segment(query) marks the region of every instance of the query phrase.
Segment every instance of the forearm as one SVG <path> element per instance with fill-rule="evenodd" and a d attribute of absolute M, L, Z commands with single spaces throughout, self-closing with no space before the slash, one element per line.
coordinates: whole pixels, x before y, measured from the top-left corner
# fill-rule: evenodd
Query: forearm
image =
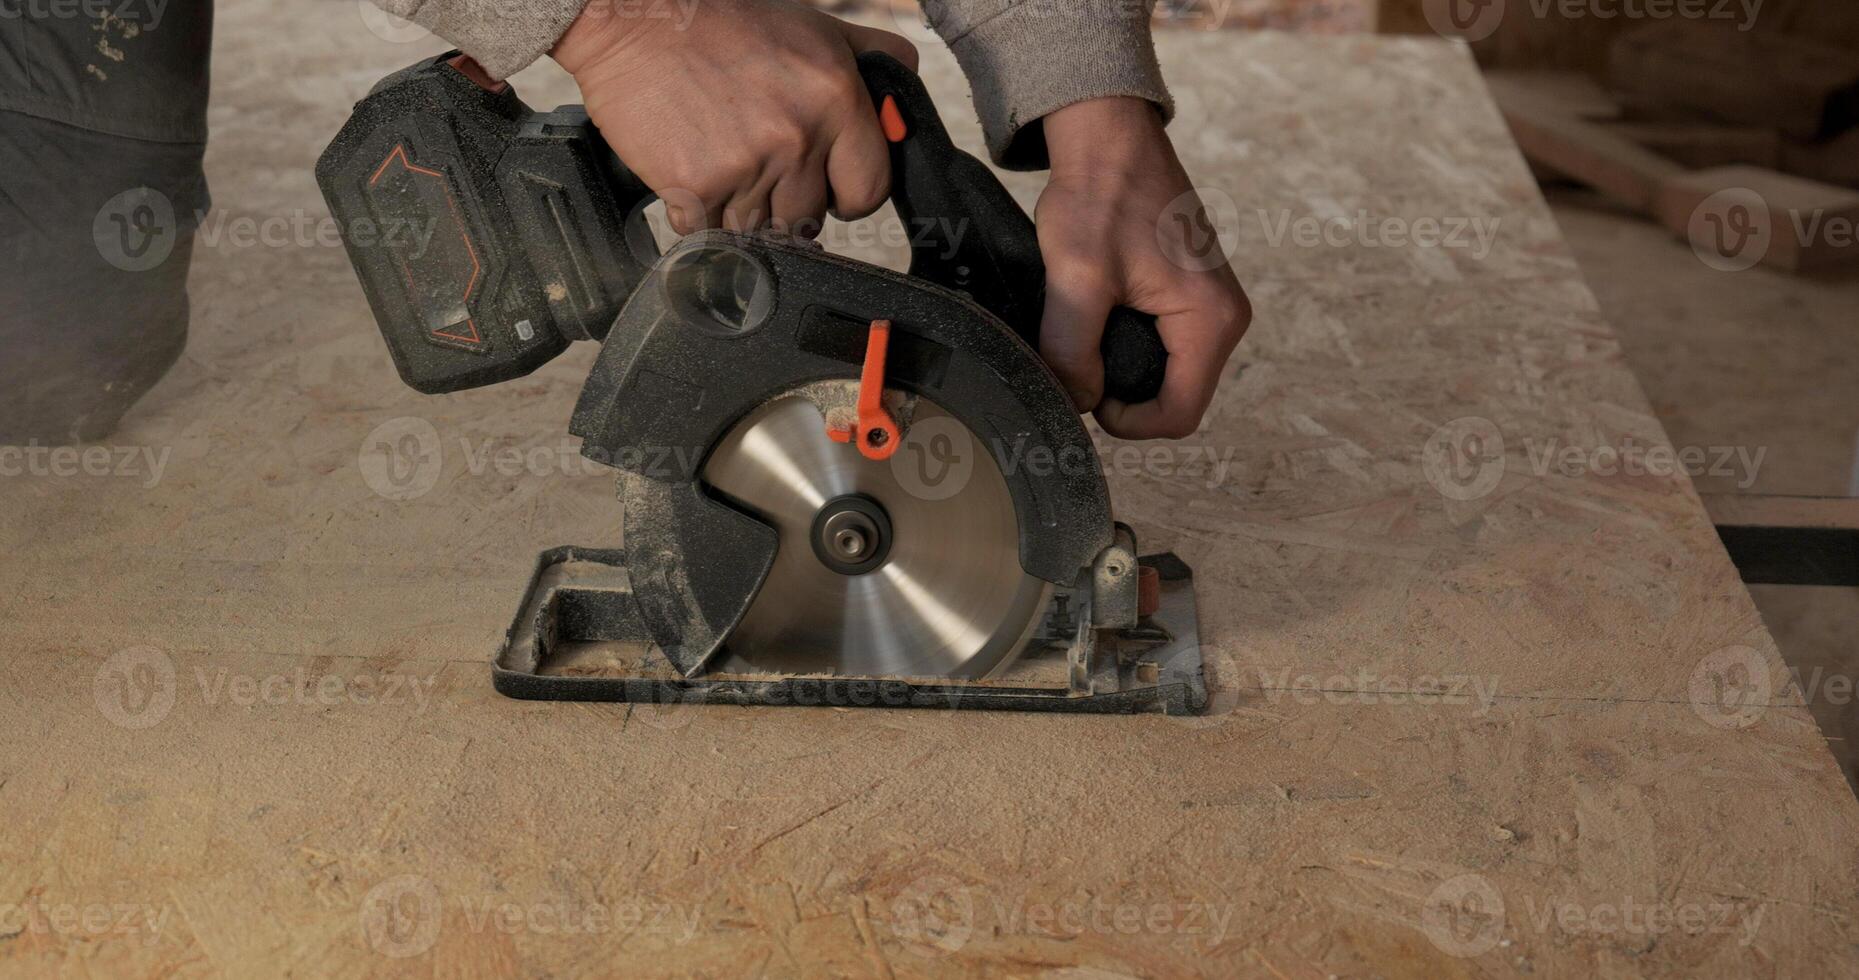
<path fill-rule="evenodd" d="M 1011 169 L 1038 169 L 1048 164 L 1041 118 L 1067 105 L 1107 97 L 1134 97 L 1155 105 L 1165 121 L 1173 108 L 1157 62 L 1150 32 L 1148 3 L 1137 0 L 922 0 L 931 25 L 954 52 L 971 84 L 990 153 L 996 162 Z"/>

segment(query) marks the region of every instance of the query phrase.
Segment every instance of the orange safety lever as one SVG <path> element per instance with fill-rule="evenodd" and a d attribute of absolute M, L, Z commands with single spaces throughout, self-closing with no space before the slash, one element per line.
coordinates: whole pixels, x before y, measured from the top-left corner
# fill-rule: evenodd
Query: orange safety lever
<path fill-rule="evenodd" d="M 856 444 L 862 455 L 873 460 L 886 460 L 895 453 L 901 440 L 899 427 L 883 406 L 883 388 L 885 365 L 891 324 L 889 320 L 871 320 L 856 407 Z M 827 436 L 837 442 L 853 441 L 854 429 L 828 425 Z"/>

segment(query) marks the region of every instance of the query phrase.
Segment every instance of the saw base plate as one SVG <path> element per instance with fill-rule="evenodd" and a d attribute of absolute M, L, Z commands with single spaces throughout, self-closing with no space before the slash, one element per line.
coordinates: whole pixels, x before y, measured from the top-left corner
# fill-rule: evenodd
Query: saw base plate
<path fill-rule="evenodd" d="M 891 707 L 1192 715 L 1205 710 L 1207 696 L 1191 570 L 1171 553 L 1144 557 L 1140 562 L 1158 569 L 1162 598 L 1156 612 L 1131 630 L 1081 630 L 1072 647 L 1056 644 L 1029 650 L 998 675 L 982 680 L 877 676 L 797 675 L 728 672 L 728 666 L 687 679 L 651 643 L 635 609 L 621 551 L 566 546 L 543 552 L 517 615 L 493 664 L 494 685 L 501 694 L 517 699 L 632 702 L 666 706 L 700 704 L 842 707 Z M 1072 669 L 1081 644 L 1089 651 L 1087 678 Z"/>

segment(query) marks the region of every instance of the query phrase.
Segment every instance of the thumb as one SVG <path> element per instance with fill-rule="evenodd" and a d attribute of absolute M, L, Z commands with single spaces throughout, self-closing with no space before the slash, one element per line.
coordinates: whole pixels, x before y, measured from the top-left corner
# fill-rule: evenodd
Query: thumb
<path fill-rule="evenodd" d="M 918 69 L 919 59 L 915 45 L 900 35 L 891 32 L 850 23 L 838 21 L 839 26 L 854 52 L 880 51 L 893 57 L 914 72 Z"/>

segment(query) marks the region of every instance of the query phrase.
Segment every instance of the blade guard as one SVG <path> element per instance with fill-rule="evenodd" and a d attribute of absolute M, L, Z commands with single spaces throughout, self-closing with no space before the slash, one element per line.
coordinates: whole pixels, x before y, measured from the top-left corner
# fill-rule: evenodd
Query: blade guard
<path fill-rule="evenodd" d="M 1001 467 L 1021 530 L 1018 558 L 1027 574 L 1070 586 L 1112 539 L 1109 499 L 1091 438 L 1042 360 L 998 319 L 959 293 L 827 252 L 713 230 L 685 238 L 654 268 L 616 322 L 577 403 L 570 431 L 584 440 L 583 454 L 622 470 L 626 561 L 643 618 L 669 659 L 688 676 L 702 669 L 746 610 L 773 561 L 777 541 L 767 525 L 704 492 L 699 479 L 709 451 L 740 418 L 768 400 L 816 382 L 846 378 L 864 365 L 874 320 L 889 320 L 884 386 L 931 399 L 975 434 Z"/>

